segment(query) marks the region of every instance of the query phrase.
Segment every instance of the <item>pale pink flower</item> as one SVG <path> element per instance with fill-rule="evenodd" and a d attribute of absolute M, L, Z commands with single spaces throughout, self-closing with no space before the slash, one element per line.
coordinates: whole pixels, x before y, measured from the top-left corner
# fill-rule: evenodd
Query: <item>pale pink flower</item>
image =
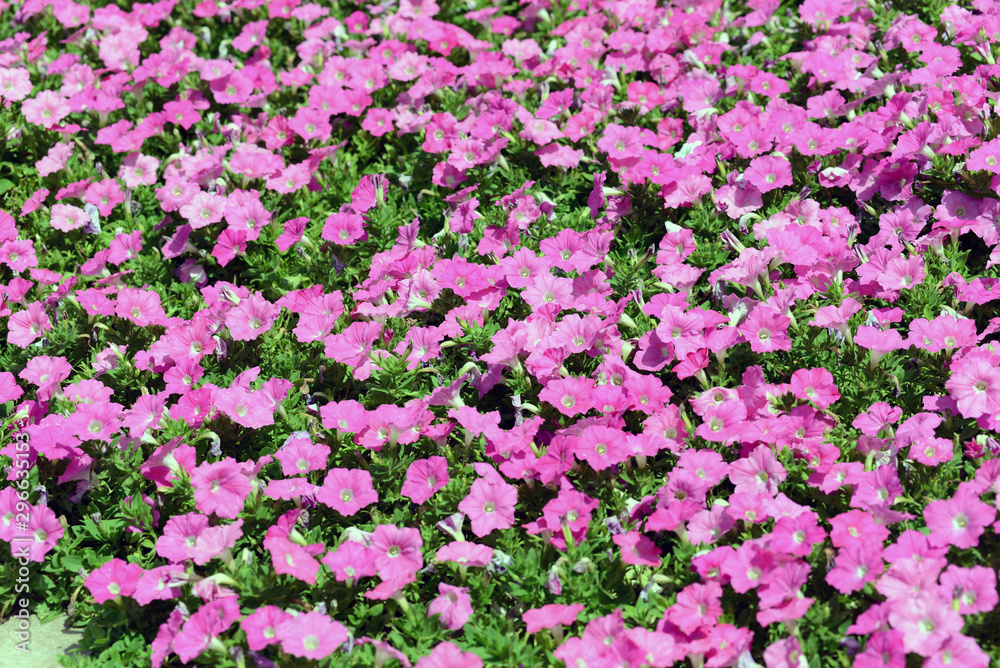
<path fill-rule="evenodd" d="M 0 68 L 0 98 L 14 102 L 23 100 L 30 94 L 32 87 L 29 70 L 20 68 Z"/>
<path fill-rule="evenodd" d="M 71 108 L 67 100 L 57 93 L 46 90 L 39 93 L 35 98 L 23 101 L 21 107 L 22 115 L 27 122 L 37 125 L 50 130 L 71 113 Z"/>
<path fill-rule="evenodd" d="M 73 205 L 59 204 L 52 205 L 50 223 L 53 228 L 63 232 L 69 232 L 83 227 L 90 222 L 90 216 L 82 209 Z"/>
<path fill-rule="evenodd" d="M 1000 412 L 1000 370 L 993 366 L 988 360 L 981 357 L 973 357 L 952 365 L 952 376 L 945 382 L 945 386 L 950 392 L 952 397 L 957 403 L 958 409 L 964 418 L 977 418 L 981 416 Z"/>

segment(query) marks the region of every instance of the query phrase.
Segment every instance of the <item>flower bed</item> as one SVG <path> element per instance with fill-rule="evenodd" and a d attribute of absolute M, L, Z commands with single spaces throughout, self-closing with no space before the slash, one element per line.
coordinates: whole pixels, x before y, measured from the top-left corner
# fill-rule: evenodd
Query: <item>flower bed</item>
<path fill-rule="evenodd" d="M 520 3 L 391 0 L 378 4 L 251 0 L 104 4 L 0 2 L 0 357 L 0 542 L 0 618 L 65 613 L 85 632 L 74 666 L 549 666 L 984 667 L 998 662 L 996 493 L 1000 474 L 1000 318 L 993 303 L 1000 257 L 1000 147 L 993 38 L 1000 10 L 987 0 L 969 9 L 937 3 L 650 1 L 530 0 Z"/>

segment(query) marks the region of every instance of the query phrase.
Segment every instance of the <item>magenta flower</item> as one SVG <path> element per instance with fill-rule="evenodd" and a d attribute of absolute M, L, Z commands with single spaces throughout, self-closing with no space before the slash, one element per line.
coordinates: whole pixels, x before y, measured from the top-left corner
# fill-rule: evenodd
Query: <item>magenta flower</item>
<path fill-rule="evenodd" d="M 106 178 L 99 182 L 87 186 L 84 197 L 85 201 L 98 207 L 100 215 L 106 217 L 111 214 L 115 206 L 124 202 L 124 196 L 119 185 L 114 179 Z"/>
<path fill-rule="evenodd" d="M 889 535 L 889 530 L 884 526 L 878 524 L 872 514 L 863 510 L 855 509 L 832 517 L 828 520 L 832 528 L 830 534 L 831 541 L 834 547 L 841 547 L 855 543 L 865 543 L 882 545 Z"/>
<path fill-rule="evenodd" d="M 594 387 L 593 379 L 569 377 L 567 378 L 560 378 L 549 381 L 539 395 L 540 399 L 553 406 L 562 414 L 570 417 L 581 414 L 586 414 L 592 406 L 591 397 Z"/>
<path fill-rule="evenodd" d="M 238 462 L 229 456 L 221 461 L 210 463 L 205 461 L 191 473 L 191 484 L 194 489 L 196 508 L 201 512 L 207 514 L 215 513 L 218 517 L 235 519 L 241 511 L 246 500 L 252 490 L 252 486 L 248 478 L 240 469 Z"/>
<path fill-rule="evenodd" d="M 430 654 L 422 658 L 415 664 L 415 668 L 483 668 L 483 661 L 476 655 L 470 652 L 463 652 L 458 646 L 448 642 L 443 642 L 438 644 Z"/>
<path fill-rule="evenodd" d="M 613 123 L 607 126 L 603 135 L 597 143 L 598 148 L 607 153 L 610 158 L 620 159 L 627 158 L 636 158 L 642 156 L 643 146 L 641 128 L 633 126 L 624 127 Z"/>
<path fill-rule="evenodd" d="M 37 387 L 36 395 L 40 401 L 48 399 L 61 381 L 69 377 L 72 368 L 64 357 L 52 357 L 43 355 L 34 357 L 28 361 L 25 368 L 17 376 Z"/>
<path fill-rule="evenodd" d="M 308 436 L 297 436 L 293 434 L 278 451 L 274 456 L 281 464 L 283 474 L 287 476 L 303 475 L 311 471 L 325 469 L 330 452 L 330 448 L 326 445 L 313 443 Z"/>
<path fill-rule="evenodd" d="M 161 535 L 156 542 L 156 551 L 159 556 L 173 563 L 179 563 L 194 557 L 200 536 L 208 529 L 209 519 L 204 515 L 197 513 L 189 513 L 182 515 L 176 515 L 168 519 Z"/>
<path fill-rule="evenodd" d="M 933 547 L 953 546 L 963 549 L 977 547 L 980 537 L 995 520 L 996 511 L 994 507 L 982 502 L 975 493 L 960 490 L 952 498 L 933 501 L 924 508 L 923 514 L 927 528 L 930 529 L 929 542 Z"/>
<path fill-rule="evenodd" d="M 140 606 L 145 606 L 156 600 L 170 600 L 178 598 L 183 594 L 180 585 L 185 574 L 184 569 L 170 565 L 165 565 L 145 571 L 140 578 L 132 596 Z"/>
<path fill-rule="evenodd" d="M 631 453 L 628 448 L 624 433 L 617 429 L 598 425 L 593 425 L 585 428 L 575 442 L 573 451 L 574 457 L 581 461 L 585 461 L 596 471 L 604 470 L 621 463 L 628 459 Z"/>
<path fill-rule="evenodd" d="M 360 543 L 352 541 L 346 541 L 335 550 L 328 552 L 321 560 L 334 574 L 339 582 L 352 582 L 357 578 L 374 576 L 378 571 L 375 562 L 375 554 L 373 550 Z"/>
<path fill-rule="evenodd" d="M 226 313 L 225 322 L 233 340 L 242 341 L 254 340 L 271 329 L 274 322 L 280 313 L 280 308 L 270 303 L 258 293 L 253 293 Z"/>
<path fill-rule="evenodd" d="M 218 640 L 218 636 L 229 629 L 241 616 L 237 597 L 231 595 L 217 599 L 202 606 L 187 620 L 173 641 L 171 648 L 184 663 L 190 662 L 211 647 L 225 651 L 225 647 Z"/>
<path fill-rule="evenodd" d="M 14 102 L 23 100 L 30 94 L 32 87 L 30 80 L 30 74 L 28 70 L 23 68 L 5 68 L 0 68 L 0 98 Z"/>
<path fill-rule="evenodd" d="M 696 583 L 688 585 L 678 593 L 676 603 L 669 608 L 665 616 L 686 634 L 694 633 L 699 627 L 710 627 L 715 624 L 722 612 L 721 599 L 722 589 L 718 582 L 710 582 L 704 584 Z"/>
<path fill-rule="evenodd" d="M 428 616 L 439 614 L 442 625 L 449 630 L 460 630 L 472 615 L 473 611 L 468 588 L 451 586 L 442 582 L 438 587 L 439 595 L 428 605 Z"/>
<path fill-rule="evenodd" d="M 304 547 L 279 535 L 271 535 L 263 540 L 263 545 L 271 555 L 274 572 L 280 574 L 287 574 L 311 585 L 315 583 L 317 575 L 320 569 L 320 563 L 313 556 L 322 551 L 322 544 Z"/>
<path fill-rule="evenodd" d="M 357 241 L 364 239 L 367 234 L 364 228 L 364 219 L 356 213 L 349 211 L 331 214 L 325 221 L 321 235 L 322 239 L 330 241 L 335 244 L 348 246 Z"/>
<path fill-rule="evenodd" d="M 231 230 L 244 234 L 247 241 L 256 240 L 260 236 L 262 229 L 270 223 L 271 213 L 264 208 L 259 199 L 259 192 L 253 191 L 235 190 L 229 195 L 224 214 Z"/>
<path fill-rule="evenodd" d="M 389 581 L 399 578 L 406 578 L 417 572 L 423 564 L 422 548 L 423 542 L 418 529 L 404 528 L 399 528 L 391 524 L 379 524 L 373 532 L 371 549 L 374 555 L 375 564 L 382 579 Z"/>
<path fill-rule="evenodd" d="M 73 205 L 57 204 L 52 206 L 50 223 L 53 228 L 63 232 L 70 232 L 74 230 L 82 228 L 90 222 L 90 216 L 82 209 Z"/>
<path fill-rule="evenodd" d="M 224 217 L 227 200 L 221 196 L 206 192 L 199 191 L 191 197 L 188 202 L 180 206 L 179 213 L 186 219 L 193 229 L 199 229 L 221 221 Z"/>
<path fill-rule="evenodd" d="M 798 398 L 812 402 L 821 409 L 825 409 L 838 400 L 841 396 L 834 383 L 833 375 L 827 370 L 822 368 L 814 369 L 798 369 L 793 373 L 791 381 L 791 391 Z"/>
<path fill-rule="evenodd" d="M 778 519 L 772 532 L 770 547 L 776 551 L 801 557 L 806 557 L 811 553 L 813 545 L 823 541 L 827 534 L 818 524 L 818 516 L 813 511 L 805 511 L 793 517 L 784 516 Z"/>
<path fill-rule="evenodd" d="M 578 616 L 586 607 L 582 604 L 577 603 L 573 604 L 551 604 L 525 611 L 522 615 L 522 619 L 527 626 L 526 632 L 530 635 L 544 629 L 550 629 L 558 625 L 569 626 L 576 622 Z"/>
<path fill-rule="evenodd" d="M 234 422 L 248 429 L 256 429 L 273 424 L 275 409 L 271 400 L 263 391 L 248 391 L 240 387 L 234 386 L 218 393 L 215 400 L 215 407 Z M 191 398 L 198 390 L 187 394 L 181 399 Z"/>
<path fill-rule="evenodd" d="M 119 596 L 132 596 L 136 589 L 140 578 L 144 574 L 141 565 L 128 563 L 120 559 L 114 558 L 90 573 L 86 579 L 85 584 L 93 597 L 96 603 L 102 603 Z"/>
<path fill-rule="evenodd" d="M 457 507 L 470 518 L 473 533 L 480 538 L 498 529 L 506 529 L 513 526 L 517 497 L 517 488 L 506 483 L 496 473 L 495 477 L 480 478 L 473 483 L 470 492 Z"/>
<path fill-rule="evenodd" d="M 543 507 L 543 516 L 535 522 L 530 522 L 524 525 L 529 534 L 539 534 L 547 531 L 551 534 L 549 541 L 560 550 L 566 550 L 566 539 L 562 526 L 568 527 L 573 542 L 578 545 L 585 540 L 593 511 L 597 509 L 600 502 L 576 490 L 567 478 L 562 478 L 560 493 Z"/>
<path fill-rule="evenodd" d="M 241 620 L 240 624 L 247 637 L 247 643 L 250 650 L 257 651 L 262 650 L 271 645 L 279 643 L 278 628 L 284 623 L 293 619 L 292 615 L 273 605 L 266 605 L 259 608 L 249 615 Z"/>
<path fill-rule="evenodd" d="M 788 160 L 771 155 L 754 158 L 744 173 L 744 178 L 763 194 L 782 187 L 791 186 L 793 182 L 791 166 Z"/>
<path fill-rule="evenodd" d="M 475 543 L 464 541 L 456 541 L 440 547 L 434 557 L 439 561 L 456 563 L 464 567 L 480 567 L 488 565 L 493 557 L 493 548 Z"/>
<path fill-rule="evenodd" d="M 411 499 L 412 503 L 422 504 L 429 500 L 432 496 L 449 482 L 448 465 L 446 458 L 438 456 L 413 461 L 407 469 L 406 480 L 401 489 L 401 494 Z"/>
<path fill-rule="evenodd" d="M 952 608 L 956 606 L 959 613 L 963 615 L 976 614 L 993 610 L 1000 601 L 997 591 L 995 570 L 989 567 L 975 566 L 968 568 L 964 568 L 951 564 L 940 577 L 940 584 L 944 592 L 950 592 L 952 597 Z"/>
<path fill-rule="evenodd" d="M 893 628 L 903 633 L 903 642 L 905 650 L 926 657 L 933 656 L 937 651 L 949 638 L 960 634 L 964 624 L 962 617 L 936 591 L 923 591 L 909 598 L 893 601 L 889 614 L 888 619 Z"/>
<path fill-rule="evenodd" d="M 356 514 L 360 509 L 378 501 L 378 495 L 373 487 L 370 473 L 363 469 L 350 469 L 336 468 L 330 470 L 325 478 L 323 486 L 319 488 L 316 496 L 318 501 L 334 509 L 342 515 L 349 516 Z"/>
<path fill-rule="evenodd" d="M 29 303 L 26 309 L 11 315 L 7 322 L 8 332 L 7 338 L 8 342 L 21 348 L 25 348 L 51 329 L 52 325 L 43 305 L 38 302 Z"/>
<path fill-rule="evenodd" d="M 115 309 L 115 316 L 126 319 L 141 327 L 145 327 L 153 324 L 157 325 L 166 323 L 166 316 L 162 307 L 159 294 L 155 291 L 129 288 L 124 288 L 119 292 Z"/>
<path fill-rule="evenodd" d="M 986 359 L 978 357 L 963 358 L 952 367 L 952 374 L 945 384 L 963 417 L 976 418 L 986 414 L 995 414 L 1000 411 L 1000 370 L 995 367 Z"/>
<path fill-rule="evenodd" d="M 742 493 L 776 495 L 780 484 L 787 476 L 785 469 L 777 460 L 772 449 L 760 445 L 752 451 L 747 457 L 738 460 L 730 465 L 729 479 L 736 487 L 735 492 Z"/>
<path fill-rule="evenodd" d="M 995 174 L 1000 174 L 1000 140 L 994 140 L 982 144 L 978 147 L 970 152 L 968 158 L 966 165 L 969 170 L 985 170 Z"/>
<path fill-rule="evenodd" d="M 743 324 L 739 326 L 739 332 L 744 335 L 755 353 L 763 353 L 775 351 L 791 351 L 792 343 L 787 333 L 787 328 L 791 322 L 789 318 L 767 306 L 757 306 Z"/>
<path fill-rule="evenodd" d="M 636 531 L 631 531 L 625 534 L 618 534 L 613 536 L 613 542 L 621 548 L 622 561 L 627 564 L 648 566 L 657 569 L 661 563 L 660 555 L 661 551 L 650 538 Z"/>
<path fill-rule="evenodd" d="M 861 590 L 866 583 L 876 581 L 882 573 L 884 567 L 882 557 L 882 543 L 855 541 L 839 549 L 834 561 L 834 568 L 826 573 L 826 582 L 843 594 Z"/>

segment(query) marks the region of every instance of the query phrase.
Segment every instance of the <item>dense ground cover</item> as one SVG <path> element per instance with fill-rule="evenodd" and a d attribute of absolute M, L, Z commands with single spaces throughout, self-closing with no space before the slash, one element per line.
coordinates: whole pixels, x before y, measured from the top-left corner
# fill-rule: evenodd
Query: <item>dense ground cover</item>
<path fill-rule="evenodd" d="M 1000 33 L 1000 7 L 986 0 L 970 3 L 606 1 L 304 3 L 297 0 L 84 4 L 31 0 L 0 6 L 0 403 L 3 486 L 0 490 L 0 615 L 69 613 L 90 654 L 67 665 L 96 666 L 551 666 L 986 666 L 998 660 L 996 493 L 1000 474 L 1000 321 L 994 304 L 1000 249 L 1000 147 L 993 38 Z"/>

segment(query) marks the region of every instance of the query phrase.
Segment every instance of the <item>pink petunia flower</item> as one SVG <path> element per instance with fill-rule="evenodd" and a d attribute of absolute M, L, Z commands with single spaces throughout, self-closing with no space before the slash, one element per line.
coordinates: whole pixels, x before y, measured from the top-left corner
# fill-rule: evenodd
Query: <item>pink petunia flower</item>
<path fill-rule="evenodd" d="M 813 402 L 819 409 L 825 409 L 838 400 L 841 396 L 834 383 L 833 375 L 827 370 L 822 368 L 814 369 L 798 369 L 793 373 L 791 381 L 791 391 L 797 398 Z"/>
<path fill-rule="evenodd" d="M 949 545 L 964 549 L 976 547 L 986 528 L 994 522 L 996 515 L 996 508 L 982 502 L 975 493 L 961 490 L 951 498 L 933 501 L 924 508 L 923 515 L 927 526 L 931 533 L 928 538 L 931 545 L 938 548 Z"/>
<path fill-rule="evenodd" d="M 995 414 L 1000 411 L 1000 370 L 981 357 L 973 357 L 953 364 L 951 377 L 945 382 L 945 386 L 949 391 L 963 417 L 975 418 L 988 414 Z"/>
<path fill-rule="evenodd" d="M 591 397 L 594 387 L 593 379 L 585 378 L 568 377 L 555 379 L 548 382 L 540 393 L 539 398 L 555 408 L 562 414 L 570 417 L 581 414 L 586 414 L 592 407 Z"/>
<path fill-rule="evenodd" d="M 379 575 L 385 580 L 394 580 L 398 578 L 405 578 L 417 572 L 423 564 L 422 547 L 423 543 L 419 530 L 410 528 L 400 528 L 390 524 L 378 524 L 373 533 L 371 546 L 375 562 Z"/>
<path fill-rule="evenodd" d="M 436 456 L 425 459 L 416 460 L 407 468 L 406 481 L 403 485 L 400 493 L 419 505 L 427 501 L 450 481 L 448 471 L 447 458 L 440 456 Z"/>
<path fill-rule="evenodd" d="M 740 333 L 744 335 L 754 353 L 763 353 L 777 351 L 791 351 L 792 343 L 787 332 L 788 327 L 791 322 L 789 318 L 769 307 L 758 305 L 751 313 L 744 323 L 738 327 Z"/>
<path fill-rule="evenodd" d="M 159 294 L 153 290 L 145 290 L 133 288 L 123 288 L 118 295 L 115 311 L 117 317 L 126 319 L 141 327 L 163 324 L 166 320 L 166 315 L 162 307 Z"/>
<path fill-rule="evenodd" d="M 422 658 L 415 664 L 415 668 L 483 668 L 483 662 L 481 658 L 470 652 L 464 652 L 455 644 L 448 642 L 440 642 L 429 655 Z"/>
<path fill-rule="evenodd" d="M 29 70 L 18 67 L 16 68 L 0 68 L 0 98 L 14 102 L 23 100 L 30 94 L 32 87 Z"/>
<path fill-rule="evenodd" d="M 597 143 L 597 147 L 606 153 L 611 158 L 619 159 L 642 157 L 643 145 L 641 134 L 641 128 L 633 126 L 624 127 L 613 123 L 607 126 L 603 135 Z"/>
<path fill-rule="evenodd" d="M 787 476 L 787 472 L 775 456 L 773 451 L 769 447 L 758 446 L 746 457 L 738 460 L 730 465 L 729 479 L 736 487 L 736 493 L 766 494 L 773 496 L 777 494 L 780 484 Z"/>
<path fill-rule="evenodd" d="M 514 523 L 514 516 L 517 499 L 517 489 L 500 478 L 499 473 L 493 476 L 481 478 L 473 483 L 470 492 L 457 507 L 470 518 L 473 533 L 480 538 L 498 529 L 509 529 Z"/>
<path fill-rule="evenodd" d="M 271 213 L 265 209 L 259 199 L 259 193 L 255 191 L 236 190 L 229 194 L 224 214 L 231 230 L 245 234 L 246 241 L 253 241 L 260 237 L 261 231 L 271 222 Z"/>
<path fill-rule="evenodd" d="M 325 478 L 323 486 L 319 488 L 316 495 L 317 501 L 333 508 L 342 515 L 347 516 L 353 515 L 363 508 L 378 501 L 378 495 L 372 485 L 372 479 L 370 473 L 363 469 L 352 469 L 336 468 L 330 470 Z"/>
<path fill-rule="evenodd" d="M 882 559 L 882 543 L 855 541 L 839 549 L 834 562 L 834 567 L 825 576 L 826 582 L 843 594 L 848 594 L 855 591 L 860 591 L 866 583 L 876 581 L 882 573 L 884 567 Z"/>
<path fill-rule="evenodd" d="M 21 348 L 25 348 L 51 329 L 52 325 L 43 305 L 39 302 L 31 302 L 24 311 L 19 311 L 10 316 L 7 323 L 8 331 L 7 339 L 9 343 Z"/>
<path fill-rule="evenodd" d="M 22 102 L 21 111 L 24 118 L 27 122 L 40 126 L 48 130 L 52 129 L 71 113 L 71 108 L 67 100 L 55 92 L 46 90 L 38 93 L 36 97 Z"/>
<path fill-rule="evenodd" d="M 573 604 L 551 604 L 525 611 L 522 615 L 522 619 L 527 626 L 526 632 L 530 635 L 544 629 L 551 629 L 557 625 L 568 626 L 576 622 L 578 616 L 585 608 L 584 604 L 577 603 Z"/>
<path fill-rule="evenodd" d="M 962 618 L 937 591 L 922 591 L 907 599 L 894 601 L 889 613 L 888 620 L 893 628 L 903 633 L 903 642 L 905 650 L 929 658 L 951 637 L 959 634 L 965 624 Z"/>
<path fill-rule="evenodd" d="M 439 614 L 441 623 L 449 630 L 460 630 L 472 615 L 473 611 L 468 588 L 457 587 L 441 582 L 438 587 L 439 595 L 428 605 L 428 616 Z"/>
<path fill-rule="evenodd" d="M 744 173 L 744 178 L 763 194 L 782 187 L 791 186 L 793 182 L 791 166 L 788 160 L 771 155 L 754 158 Z"/>
<path fill-rule="evenodd" d="M 140 606 L 145 606 L 154 601 L 170 600 L 178 598 L 183 594 L 180 585 L 185 574 L 184 569 L 170 565 L 165 565 L 145 571 L 140 578 L 132 596 Z"/>
<path fill-rule="evenodd" d="M 261 335 L 269 331 L 280 313 L 281 309 L 268 301 L 261 295 L 255 292 L 227 312 L 225 318 L 225 323 L 233 340 L 242 341 L 255 340 Z"/>
<path fill-rule="evenodd" d="M 248 647 L 253 651 L 260 651 L 271 645 L 280 642 L 277 630 L 282 624 L 292 619 L 292 615 L 273 605 L 264 605 L 240 621 L 241 627 L 246 634 Z"/>
<path fill-rule="evenodd" d="M 50 225 L 57 230 L 64 232 L 69 232 L 81 228 L 90 223 L 90 216 L 82 209 L 73 205 L 61 204 L 57 204 L 52 206 L 51 213 Z"/>
<path fill-rule="evenodd" d="M 618 534 L 613 536 L 613 542 L 621 548 L 622 560 L 625 564 L 647 566 L 658 569 L 662 561 L 660 557 L 661 551 L 650 538 L 636 531 L 631 531 L 625 534 Z"/>
<path fill-rule="evenodd" d="M 302 546 L 280 535 L 270 535 L 263 540 L 263 545 L 270 555 L 275 573 L 289 575 L 310 585 L 314 584 L 320 569 L 320 563 L 315 559 L 315 555 L 322 552 L 323 547 L 321 543 L 313 546 Z"/>
<path fill-rule="evenodd" d="M 330 454 L 330 449 L 327 445 L 313 443 L 307 435 L 298 436 L 292 434 L 274 456 L 281 464 L 283 474 L 287 476 L 303 475 L 311 471 L 325 469 L 327 460 Z"/>
<path fill-rule="evenodd" d="M 461 568 L 487 566 L 493 558 L 493 548 L 483 545 L 466 541 L 456 541 L 440 547 L 434 556 L 438 561 L 458 563 Z"/>
<path fill-rule="evenodd" d="M 119 596 L 132 596 L 136 589 L 140 578 L 144 574 L 141 565 L 126 562 L 118 558 L 114 558 L 89 574 L 85 580 L 85 584 L 93 597 L 96 603 L 103 603 Z"/>
<path fill-rule="evenodd" d="M 374 557 L 374 550 L 358 542 L 346 541 L 335 550 L 328 552 L 321 560 L 334 574 L 338 581 L 351 583 L 358 578 L 374 576 L 378 572 Z"/>
<path fill-rule="evenodd" d="M 181 630 L 174 639 L 171 648 L 185 664 L 199 656 L 211 646 L 225 650 L 218 638 L 219 635 L 228 630 L 241 616 L 237 597 L 230 595 L 215 600 L 201 607 L 185 621 Z"/>
<path fill-rule="evenodd" d="M 704 584 L 696 583 L 688 585 L 678 593 L 676 603 L 667 610 L 665 617 L 673 623 L 685 633 L 693 633 L 700 627 L 713 625 L 718 619 L 722 612 L 721 599 L 722 589 L 719 583 L 711 581 Z"/>
<path fill-rule="evenodd" d="M 217 462 L 204 462 L 191 473 L 191 484 L 194 489 L 194 496 L 197 509 L 206 514 L 215 514 L 221 518 L 235 519 L 241 511 L 245 502 L 252 490 L 252 486 L 248 478 L 241 470 L 237 461 L 230 457 Z"/>
<path fill-rule="evenodd" d="M 17 376 L 37 387 L 36 396 L 39 400 L 47 400 L 61 381 L 69 377 L 72 368 L 64 357 L 52 357 L 43 355 L 34 357 L 28 361 L 25 368 Z"/>

